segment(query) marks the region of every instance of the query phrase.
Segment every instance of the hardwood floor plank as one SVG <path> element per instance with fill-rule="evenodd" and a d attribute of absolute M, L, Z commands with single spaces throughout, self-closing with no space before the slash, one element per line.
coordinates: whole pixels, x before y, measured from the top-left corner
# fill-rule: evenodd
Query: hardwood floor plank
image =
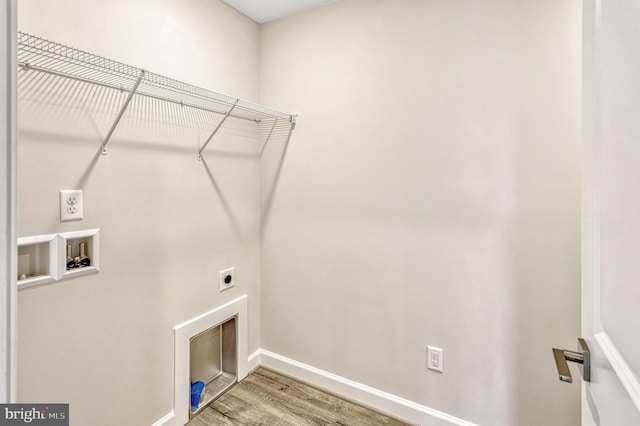
<path fill-rule="evenodd" d="M 229 417 L 246 425 L 256 426 L 261 425 L 290 425 L 294 424 L 307 425 L 312 425 L 312 424 L 298 418 L 295 414 L 290 412 L 287 407 L 270 400 L 258 397 L 253 394 L 253 388 L 245 385 L 242 389 L 238 389 L 234 394 L 225 395 L 212 404 L 212 408 L 225 416 Z"/>
<path fill-rule="evenodd" d="M 253 399 L 255 405 L 267 404 L 274 408 L 279 412 L 281 416 L 297 420 L 300 424 L 309 425 L 323 424 L 324 418 L 316 416 L 312 405 L 294 393 L 287 392 L 289 388 L 258 374 L 254 374 L 251 380 L 243 390 L 243 399 L 248 400 Z"/>
<path fill-rule="evenodd" d="M 263 385 L 271 388 L 273 396 L 272 397 L 287 405 L 297 414 L 304 413 L 304 416 L 315 423 L 320 423 L 323 421 L 335 422 L 339 420 L 343 420 L 354 421 L 357 415 L 350 411 L 351 405 L 342 400 L 316 390 L 308 386 L 281 378 L 275 380 L 258 372 L 255 376 L 255 380 L 263 382 Z"/>
<path fill-rule="evenodd" d="M 402 426 L 407 424 L 377 412 L 350 402 L 277 373 L 260 367 L 241 382 L 228 391 L 190 422 L 187 426 L 210 426 L 215 425 L 242 426 L 308 426 L 323 425 L 346 426 L 365 426 L 379 425 Z"/>
<path fill-rule="evenodd" d="M 213 425 L 234 426 L 240 426 L 243 424 L 229 418 L 214 410 L 210 406 L 201 412 L 198 416 L 191 420 L 188 424 L 190 426 L 209 426 Z"/>
<path fill-rule="evenodd" d="M 288 387 L 283 392 L 287 393 L 292 398 L 302 398 L 313 402 L 312 409 L 317 412 L 321 417 L 325 417 L 329 416 L 336 420 L 352 422 L 362 422 L 366 424 L 395 425 L 403 425 L 407 424 L 362 406 L 352 403 L 334 395 L 325 392 L 313 387 L 301 383 L 297 381 L 265 369 L 260 369 L 255 373 L 270 378 L 279 384 Z"/>

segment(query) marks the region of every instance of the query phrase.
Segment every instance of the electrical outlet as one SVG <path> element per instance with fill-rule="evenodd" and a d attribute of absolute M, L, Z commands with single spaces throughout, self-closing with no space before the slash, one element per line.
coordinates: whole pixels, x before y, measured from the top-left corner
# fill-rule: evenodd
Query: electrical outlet
<path fill-rule="evenodd" d="M 83 195 L 82 190 L 60 190 L 60 221 L 70 221 L 83 219 Z"/>
<path fill-rule="evenodd" d="M 427 369 L 438 371 L 442 373 L 443 371 L 443 349 L 431 346 L 427 346 Z"/>
<path fill-rule="evenodd" d="M 220 271 L 220 291 L 227 290 L 235 285 L 235 275 L 234 267 L 232 267 L 227 269 Z"/>

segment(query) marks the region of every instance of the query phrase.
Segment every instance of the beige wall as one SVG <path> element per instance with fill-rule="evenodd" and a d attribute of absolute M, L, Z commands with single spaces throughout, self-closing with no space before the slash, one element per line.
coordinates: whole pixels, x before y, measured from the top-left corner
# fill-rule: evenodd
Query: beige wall
<path fill-rule="evenodd" d="M 102 271 L 95 275 L 22 291 L 19 295 L 20 401 L 70 402 L 73 425 L 152 424 L 172 408 L 173 326 L 246 292 L 250 299 L 250 353 L 260 347 L 478 424 L 497 425 L 578 424 L 578 387 L 557 382 L 550 347 L 572 345 L 579 332 L 579 225 L 580 1 L 488 1 L 346 0 L 261 27 L 218 1 L 84 1 L 44 2 L 21 0 L 18 28 L 195 84 L 255 100 L 274 107 L 300 112 L 300 122 L 287 149 L 279 137 L 264 151 L 261 189 L 256 140 L 245 129 L 231 128 L 205 152 L 206 167 L 195 160 L 196 147 L 209 134 L 163 124 L 159 105 L 138 102 L 116 132 L 106 157 L 94 156 L 119 102 L 110 97 L 108 115 L 88 105 L 68 107 L 24 98 L 20 103 L 18 236 L 101 227 Z M 86 219 L 79 223 L 58 222 L 58 189 L 83 188 Z M 425 371 L 425 345 L 444 347 L 444 375 Z M 221 294 L 217 291 L 217 271 L 233 264 L 237 269 L 238 288 Z"/>
<path fill-rule="evenodd" d="M 200 131 L 166 124 L 166 117 L 181 114 L 174 109 L 137 98 L 112 138 L 107 156 L 95 156 L 123 98 L 105 91 L 83 91 L 82 87 L 21 75 L 19 154 L 19 237 L 99 227 L 101 231 L 101 273 L 19 292 L 19 401 L 71 403 L 71 425 L 150 425 L 171 411 L 173 404 L 173 327 L 243 294 L 249 294 L 249 353 L 260 348 L 259 272 L 260 264 L 259 161 L 255 130 L 229 126 L 209 146 L 204 154 L 206 165 L 196 160 L 197 147 L 214 127 L 205 127 Z M 48 2 L 20 0 L 19 29 L 197 85 L 257 101 L 258 25 L 219 1 L 78 1 Z M 58 196 L 59 189 L 84 189 L 84 221 L 59 223 Z M 236 288 L 220 294 L 218 271 L 230 266 L 236 266 Z"/>
<path fill-rule="evenodd" d="M 262 299 L 262 348 L 478 424 L 495 425 L 579 425 L 579 387 L 558 382 L 550 347 L 574 344 L 579 333 L 580 53 L 580 1 L 487 1 L 343 0 L 322 8 L 261 26 L 260 102 L 286 110 L 297 110 L 301 118 L 290 145 L 272 144 L 263 158 Z M 444 348 L 444 375 L 425 370 L 425 349 L 428 344 Z"/>

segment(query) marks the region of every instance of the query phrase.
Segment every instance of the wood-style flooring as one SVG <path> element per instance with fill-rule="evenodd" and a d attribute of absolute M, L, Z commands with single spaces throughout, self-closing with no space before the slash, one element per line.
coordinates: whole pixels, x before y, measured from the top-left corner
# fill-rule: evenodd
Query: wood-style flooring
<path fill-rule="evenodd" d="M 189 426 L 231 425 L 235 426 L 274 425 L 292 425 L 296 426 L 321 425 L 353 426 L 358 425 L 389 425 L 398 426 L 407 424 L 304 384 L 266 369 L 259 368 L 219 398 L 186 425 Z"/>

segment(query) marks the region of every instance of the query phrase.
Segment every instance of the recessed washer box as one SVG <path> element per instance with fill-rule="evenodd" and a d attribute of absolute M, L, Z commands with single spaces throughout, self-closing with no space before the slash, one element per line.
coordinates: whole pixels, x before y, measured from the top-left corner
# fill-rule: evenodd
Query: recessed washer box
<path fill-rule="evenodd" d="M 58 270 L 63 272 L 60 275 L 60 279 L 64 279 L 98 272 L 100 268 L 100 258 L 99 247 L 100 229 L 89 229 L 91 230 L 76 231 L 61 233 L 59 234 L 58 261 Z M 80 267 L 67 268 L 67 246 L 71 244 L 71 257 L 75 259 L 80 256 L 80 244 L 84 244 L 85 253 L 90 259 L 89 265 Z"/>
<path fill-rule="evenodd" d="M 99 241 L 100 229 L 93 229 L 18 238 L 17 244 L 18 248 L 17 259 L 17 289 L 22 289 L 55 282 L 66 279 L 87 274 L 97 273 L 100 268 Z"/>

